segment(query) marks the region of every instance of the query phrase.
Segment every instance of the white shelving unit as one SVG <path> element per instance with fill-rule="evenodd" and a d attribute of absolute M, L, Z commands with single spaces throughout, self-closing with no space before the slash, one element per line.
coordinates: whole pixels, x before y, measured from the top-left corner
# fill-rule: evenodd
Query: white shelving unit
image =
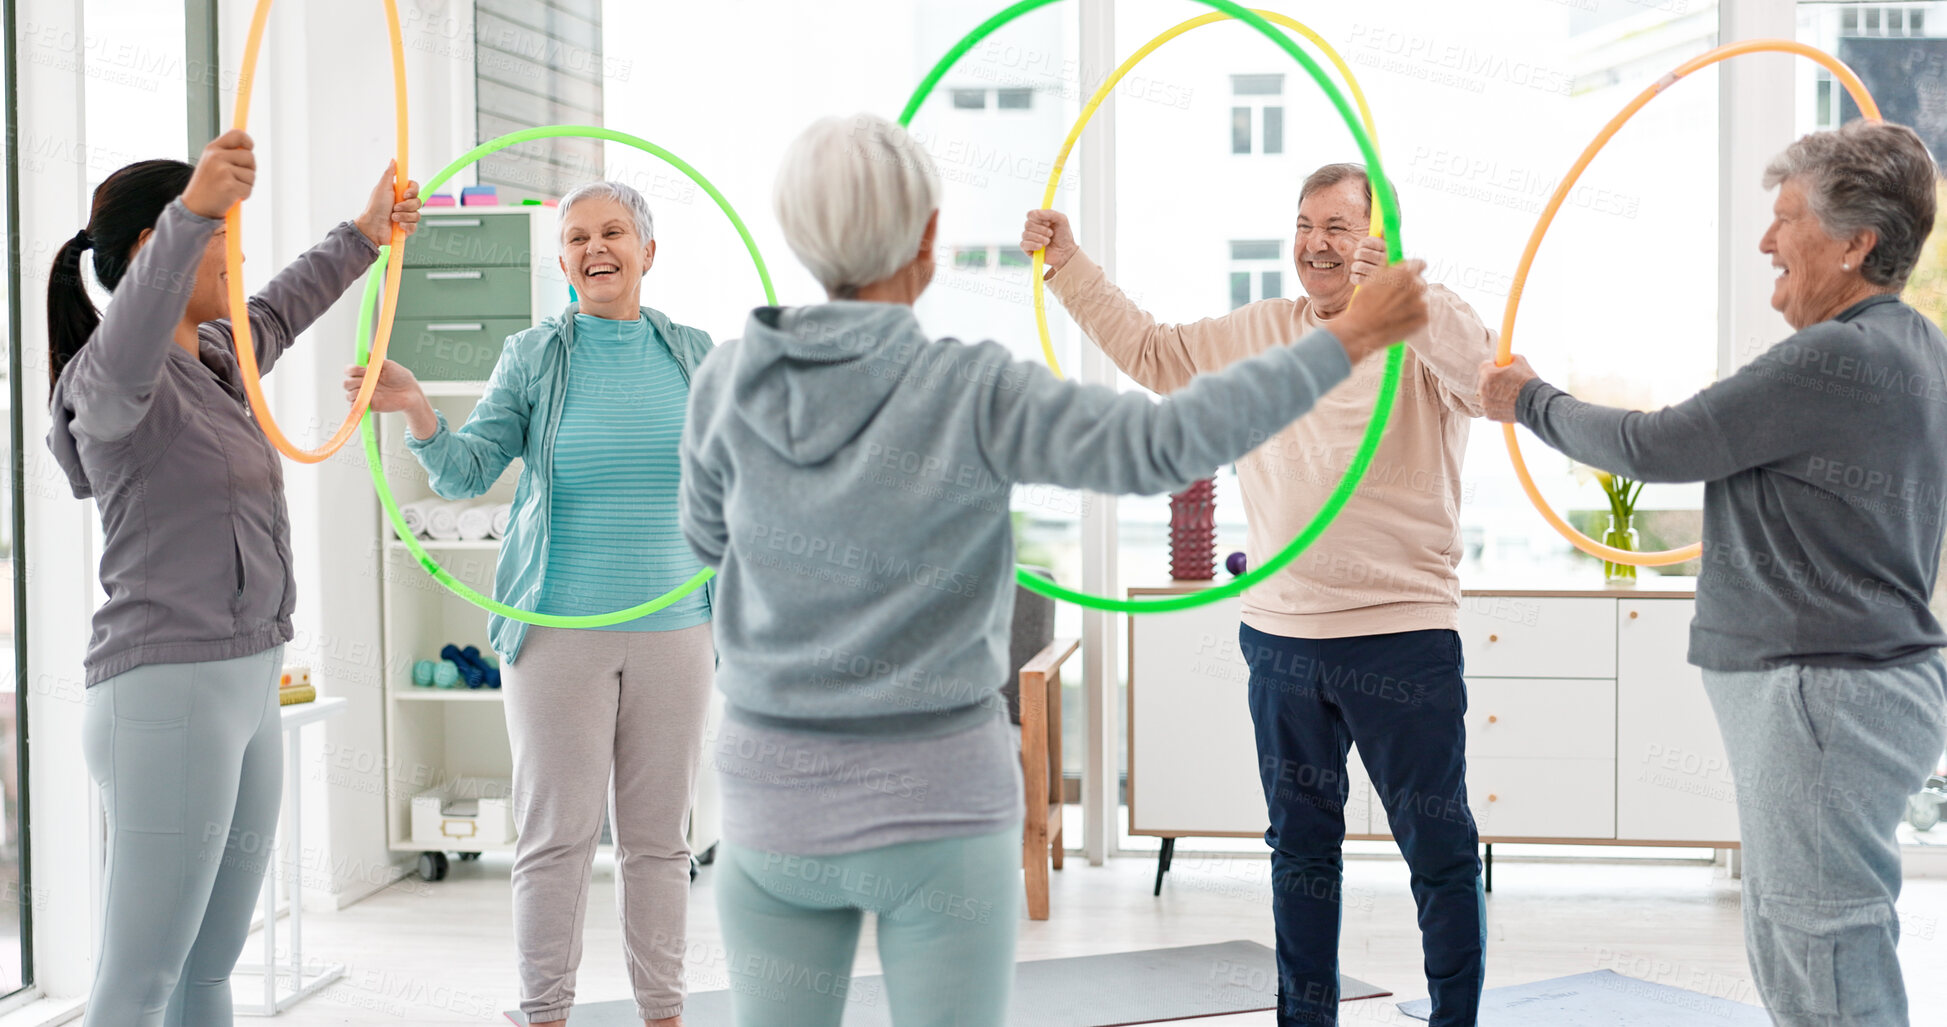
<path fill-rule="evenodd" d="M 437 660 L 443 645 L 474 646 L 488 654 L 487 614 L 431 579 L 380 512 L 383 542 L 378 559 L 386 669 L 388 773 L 387 810 L 389 844 L 393 851 L 435 853 L 422 861 L 422 874 L 441 875 L 446 848 L 414 841 L 411 830 L 411 797 L 463 777 L 511 782 L 513 761 L 499 689 L 440 689 L 416 687 L 410 681 L 411 668 L 418 659 Z M 481 593 L 491 595 L 499 541 L 420 541 L 427 552 L 453 575 Z M 387 478 L 401 504 L 433 496 L 424 471 L 403 449 L 404 417 L 387 413 L 379 418 Z M 464 423 L 479 395 L 478 383 L 441 383 L 442 388 L 428 387 L 429 398 L 454 427 Z M 517 459 L 479 502 L 510 502 L 522 467 Z M 508 851 L 511 844 L 470 851 Z"/>

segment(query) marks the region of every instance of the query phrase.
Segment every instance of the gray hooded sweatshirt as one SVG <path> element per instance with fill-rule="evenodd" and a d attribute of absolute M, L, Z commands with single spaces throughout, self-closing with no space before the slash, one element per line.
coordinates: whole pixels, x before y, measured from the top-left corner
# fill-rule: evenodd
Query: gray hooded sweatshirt
<path fill-rule="evenodd" d="M 744 337 L 716 349 L 695 374 L 683 446 L 682 528 L 701 561 L 719 571 L 715 634 L 720 660 L 718 680 L 734 716 L 754 725 L 860 735 L 932 737 L 971 727 L 1000 710 L 1015 585 L 1010 496 L 1015 484 L 1041 483 L 1108 493 L 1159 493 L 1182 487 L 1249 451 L 1302 414 L 1351 371 L 1341 343 L 1325 330 L 1202 378 L 1164 400 L 1060 381 L 1040 364 L 1016 362 L 1001 344 L 929 340 L 907 305 L 845 301 L 753 311 Z"/>
<path fill-rule="evenodd" d="M 221 221 L 192 214 L 177 199 L 164 209 L 147 244 L 137 253 L 90 340 L 64 369 L 54 388 L 48 445 L 66 474 L 75 497 L 97 499 L 105 537 L 99 574 L 108 598 L 93 616 L 93 635 L 84 663 L 89 687 L 140 665 L 215 661 L 255 654 L 290 640 L 295 592 L 280 458 L 251 416 L 227 319 L 201 324 L 197 358 L 172 341 L 206 244 Z M 248 304 L 259 371 L 268 374 L 280 356 L 377 257 L 377 248 L 347 221 L 273 278 Z"/>

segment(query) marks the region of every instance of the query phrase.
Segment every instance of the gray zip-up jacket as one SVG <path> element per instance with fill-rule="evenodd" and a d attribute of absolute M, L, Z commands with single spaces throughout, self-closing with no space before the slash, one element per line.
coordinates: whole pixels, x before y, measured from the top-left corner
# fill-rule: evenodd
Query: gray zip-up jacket
<path fill-rule="evenodd" d="M 97 499 L 105 538 L 99 573 L 108 598 L 93 617 L 93 636 L 84 663 L 89 686 L 145 664 L 216 661 L 258 653 L 290 640 L 295 593 L 280 458 L 251 416 L 227 319 L 201 324 L 199 360 L 172 341 L 208 240 L 221 221 L 192 214 L 177 199 L 168 206 L 116 290 L 92 339 L 63 371 L 53 391 L 49 445 L 78 498 Z M 259 369 L 268 374 L 281 353 L 373 263 L 378 249 L 348 221 L 282 271 L 248 304 Z"/>
<path fill-rule="evenodd" d="M 695 374 L 683 444 L 682 527 L 692 549 L 721 579 L 714 606 L 719 688 L 746 724 L 920 738 L 971 726 L 1000 706 L 1015 585 L 1010 495 L 1015 483 L 1041 483 L 1106 492 L 1157 493 L 1180 487 L 1251 450 L 1308 410 L 1351 371 L 1345 351 L 1332 333 L 1323 330 L 1196 380 L 1164 401 L 1059 381 L 1043 366 L 1014 361 L 1004 346 L 927 339 L 909 306 L 849 301 L 798 308 L 756 309 L 742 339 L 718 347 Z"/>

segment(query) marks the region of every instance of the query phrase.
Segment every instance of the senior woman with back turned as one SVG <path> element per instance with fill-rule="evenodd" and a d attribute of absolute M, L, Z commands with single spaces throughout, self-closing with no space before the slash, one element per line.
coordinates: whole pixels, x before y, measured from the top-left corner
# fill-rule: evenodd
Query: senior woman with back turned
<path fill-rule="evenodd" d="M 739 1027 L 839 1025 L 864 912 L 874 913 L 892 1020 L 900 1027 L 1001 1025 L 1008 1005 L 1018 902 L 1023 785 L 999 692 L 1015 585 L 1007 493 L 1012 484 L 1037 482 L 1109 492 L 1164 492 L 1205 474 L 1283 428 L 1349 374 L 1352 364 L 1425 324 L 1424 286 L 1415 264 L 1379 272 L 1339 322 L 1194 383 L 1163 402 L 1058 381 L 1041 365 L 1014 362 L 1002 345 L 929 339 L 911 309 L 933 272 L 940 181 L 928 154 L 898 125 L 865 115 L 817 122 L 788 149 L 775 188 L 776 211 L 789 245 L 830 295 L 830 303 L 754 310 L 743 338 L 720 347 L 697 372 L 683 444 L 682 527 L 693 549 L 722 579 L 715 624 L 727 720 L 714 752 L 724 785 L 725 822 L 717 891 Z"/>
<path fill-rule="evenodd" d="M 1521 423 L 1573 459 L 1653 482 L 1706 481 L 1702 559 L 1689 659 L 1701 669 L 1737 781 L 1748 957 L 1760 992 L 1776 1023 L 1789 1027 L 1887 1027 L 1909 1023 L 1896 950 L 1901 866 L 1895 830 L 1907 796 L 1918 789 L 1942 752 L 1947 673 L 1937 650 L 1947 639 L 1928 606 L 1938 569 L 1947 499 L 1947 337 L 1898 297 L 1935 219 L 1935 166 L 1919 136 L 1901 125 L 1857 122 L 1799 139 L 1768 165 L 1764 186 L 1778 188 L 1773 222 L 1759 244 L 1779 271 L 1771 301 L 1797 332 L 1685 403 L 1650 414 L 1592 406 L 1541 381 L 1523 360 L 1482 370 L 1488 417 Z"/>

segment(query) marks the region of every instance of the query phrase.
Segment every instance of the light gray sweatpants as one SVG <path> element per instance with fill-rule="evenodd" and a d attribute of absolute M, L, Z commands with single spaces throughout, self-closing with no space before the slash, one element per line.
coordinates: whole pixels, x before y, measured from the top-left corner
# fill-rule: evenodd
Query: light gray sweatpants
<path fill-rule="evenodd" d="M 536 1024 L 567 1018 L 573 999 L 592 866 L 606 800 L 616 851 L 616 886 L 625 950 L 640 1019 L 676 1017 L 681 1011 L 690 854 L 685 829 L 700 757 L 715 662 L 711 628 L 708 623 L 673 631 L 639 632 L 529 628 L 517 660 L 503 668 L 506 714 L 512 747 L 515 812 L 518 828 L 512 890 L 523 1012 Z"/>
<path fill-rule="evenodd" d="M 252 656 L 201 663 L 145 665 L 90 687 L 83 731 L 84 754 L 107 814 L 108 835 L 102 941 L 85 1027 L 228 1027 L 233 1021 L 229 977 L 243 949 L 276 831 L 282 786 L 282 734 L 277 692 L 282 646 Z"/>
<path fill-rule="evenodd" d="M 1908 1009 L 1896 948 L 1900 932 L 1895 906 L 1903 883 L 1896 829 L 1909 795 L 1919 790 L 1940 757 L 1947 732 L 1947 669 L 1937 654 L 1925 662 L 1880 670 L 1789 666 L 1761 672 L 1702 672 L 1735 777 L 1743 855 L 1743 914 L 1748 957 L 1761 998 L 1780 1027 L 1907 1027 Z"/>

